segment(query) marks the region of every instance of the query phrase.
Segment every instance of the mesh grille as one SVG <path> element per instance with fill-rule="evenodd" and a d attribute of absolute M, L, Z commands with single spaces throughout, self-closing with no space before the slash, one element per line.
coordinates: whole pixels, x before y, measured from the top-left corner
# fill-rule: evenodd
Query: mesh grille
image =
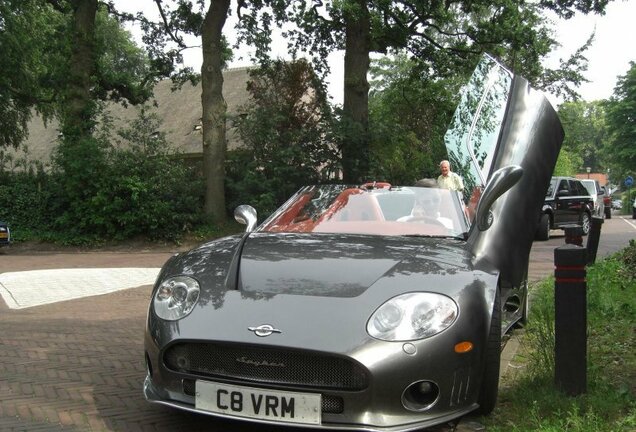
<path fill-rule="evenodd" d="M 246 381 L 310 387 L 319 389 L 362 390 L 368 386 L 367 372 L 359 363 L 340 357 L 298 350 L 254 346 L 234 345 L 215 343 L 182 343 L 171 346 L 164 354 L 164 364 L 173 371 L 207 377 L 215 377 L 237 379 Z"/>

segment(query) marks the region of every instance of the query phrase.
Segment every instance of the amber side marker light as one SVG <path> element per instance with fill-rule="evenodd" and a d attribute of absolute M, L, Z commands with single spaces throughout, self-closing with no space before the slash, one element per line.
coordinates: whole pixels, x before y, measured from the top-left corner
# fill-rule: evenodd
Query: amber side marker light
<path fill-rule="evenodd" d="M 471 342 L 465 341 L 459 343 L 455 345 L 454 350 L 457 353 L 461 354 L 469 352 L 473 349 L 473 345 Z"/>

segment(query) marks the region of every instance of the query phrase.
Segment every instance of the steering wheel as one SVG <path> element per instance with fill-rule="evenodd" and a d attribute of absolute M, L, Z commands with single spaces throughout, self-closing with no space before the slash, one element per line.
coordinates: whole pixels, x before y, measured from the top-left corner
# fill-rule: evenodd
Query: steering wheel
<path fill-rule="evenodd" d="M 423 222 L 427 224 L 438 226 L 443 228 L 446 230 L 447 228 L 442 222 L 437 219 L 432 217 L 422 216 L 414 216 L 407 221 L 409 222 Z"/>

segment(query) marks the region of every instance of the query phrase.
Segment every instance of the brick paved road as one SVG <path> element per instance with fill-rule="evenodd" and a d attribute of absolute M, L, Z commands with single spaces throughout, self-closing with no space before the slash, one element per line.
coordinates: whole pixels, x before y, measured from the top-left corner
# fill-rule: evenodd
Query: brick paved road
<path fill-rule="evenodd" d="M 148 404 L 144 399 L 141 390 L 144 375 L 142 339 L 146 305 L 150 287 L 146 286 L 103 296 L 87 298 L 16 311 L 0 305 L 0 428 L 3 432 L 14 431 L 49 431 L 66 430 L 89 431 L 193 431 L 228 430 L 222 422 L 210 422 L 210 419 Z"/>
<path fill-rule="evenodd" d="M 25 309 L 11 310 L 0 299 L 0 432 L 33 431 L 229 431 L 241 430 L 242 424 L 182 412 L 147 403 L 141 393 L 144 375 L 143 354 L 143 333 L 150 286 L 143 286 L 106 295 L 85 298 Z M 0 272 L 47 268 L 98 267 L 128 267 L 133 262 L 138 266 L 159 267 L 170 256 L 171 252 L 134 254 L 120 253 L 48 254 L 16 255 L 9 250 L 0 255 Z"/>

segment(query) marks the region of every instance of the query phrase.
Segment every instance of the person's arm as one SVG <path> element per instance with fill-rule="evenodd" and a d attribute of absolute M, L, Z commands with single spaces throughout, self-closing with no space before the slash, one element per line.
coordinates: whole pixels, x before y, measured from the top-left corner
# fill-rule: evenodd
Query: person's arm
<path fill-rule="evenodd" d="M 463 192 L 464 188 L 464 186 L 462 178 L 457 174 L 455 174 L 456 179 L 457 183 L 458 190 Z"/>

